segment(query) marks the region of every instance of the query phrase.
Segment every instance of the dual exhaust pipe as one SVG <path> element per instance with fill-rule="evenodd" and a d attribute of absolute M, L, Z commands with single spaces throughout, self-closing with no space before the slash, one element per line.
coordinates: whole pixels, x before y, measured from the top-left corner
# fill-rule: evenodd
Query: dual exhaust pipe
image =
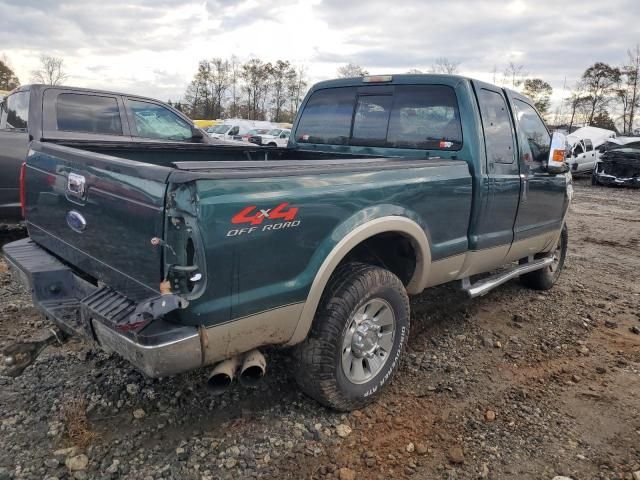
<path fill-rule="evenodd" d="M 264 376 L 266 371 L 266 360 L 264 356 L 257 348 L 242 355 L 233 357 L 217 364 L 209 376 L 207 383 L 208 388 L 215 394 L 221 394 L 231 385 L 239 369 L 239 380 L 242 385 L 247 386 L 254 386 L 260 382 Z"/>

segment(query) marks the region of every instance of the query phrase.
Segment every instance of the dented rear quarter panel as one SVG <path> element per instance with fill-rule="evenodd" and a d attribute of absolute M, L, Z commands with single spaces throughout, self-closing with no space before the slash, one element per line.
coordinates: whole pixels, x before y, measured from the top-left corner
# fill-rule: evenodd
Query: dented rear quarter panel
<path fill-rule="evenodd" d="M 179 314 L 183 323 L 210 326 L 285 305 L 304 302 L 320 266 L 340 240 L 355 228 L 377 218 L 388 216 L 402 216 L 413 220 L 425 230 L 430 245 L 432 261 L 466 252 L 468 248 L 467 236 L 472 200 L 472 181 L 467 162 L 460 160 L 454 161 L 424 160 L 420 167 L 347 173 L 301 174 L 280 177 L 258 178 L 196 179 L 198 236 L 204 248 L 207 282 L 205 291 Z M 271 209 L 284 202 L 291 208 L 299 209 L 294 220 L 300 222 L 275 230 L 273 226 L 286 221 L 265 219 L 258 225 L 232 223 L 231 218 L 250 205 L 260 209 Z M 177 195 L 178 207 L 186 210 L 193 209 L 193 200 L 186 195 Z"/>

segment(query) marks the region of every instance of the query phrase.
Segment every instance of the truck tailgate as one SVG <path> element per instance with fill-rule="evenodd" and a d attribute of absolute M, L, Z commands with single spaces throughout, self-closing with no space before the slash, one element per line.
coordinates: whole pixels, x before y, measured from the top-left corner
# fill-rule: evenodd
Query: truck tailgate
<path fill-rule="evenodd" d="M 26 177 L 26 217 L 29 234 L 33 240 L 93 279 L 104 282 L 117 290 L 124 291 L 134 300 L 145 298 L 157 293 L 162 275 L 162 249 L 150 244 L 153 237 L 163 238 L 166 181 L 171 169 L 48 143 L 34 142 L 28 154 Z"/>

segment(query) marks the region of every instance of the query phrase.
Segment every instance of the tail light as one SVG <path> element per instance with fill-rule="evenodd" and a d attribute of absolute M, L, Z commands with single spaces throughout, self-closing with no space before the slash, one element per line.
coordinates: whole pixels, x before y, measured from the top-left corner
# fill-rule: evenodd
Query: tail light
<path fill-rule="evenodd" d="M 23 162 L 21 165 L 19 181 L 19 185 L 20 189 L 19 191 L 21 211 L 22 217 L 25 218 L 26 214 L 26 162 Z"/>

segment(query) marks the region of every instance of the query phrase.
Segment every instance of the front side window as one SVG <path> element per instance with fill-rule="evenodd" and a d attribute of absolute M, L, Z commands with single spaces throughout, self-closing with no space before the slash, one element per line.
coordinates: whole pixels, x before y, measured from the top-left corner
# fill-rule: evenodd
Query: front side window
<path fill-rule="evenodd" d="M 93 95 L 89 95 L 70 93 L 61 93 L 56 100 L 56 118 L 58 130 L 111 135 L 123 135 L 120 113 L 116 98 Z"/>
<path fill-rule="evenodd" d="M 582 143 L 579 143 L 575 146 L 574 151 L 574 155 L 576 156 L 584 153 L 584 150 L 582 146 Z"/>
<path fill-rule="evenodd" d="M 514 152 L 515 149 L 510 117 L 505 99 L 500 93 L 485 89 L 481 89 L 478 96 L 480 107 L 482 120 L 485 136 L 486 152 L 489 163 L 513 163 L 515 157 Z"/>
<path fill-rule="evenodd" d="M 547 162 L 550 150 L 551 137 L 542 120 L 532 106 L 520 100 L 516 99 L 514 103 L 516 112 L 518 119 L 520 139 L 523 147 L 523 156 L 524 163 L 538 162 L 542 163 Z"/>
<path fill-rule="evenodd" d="M 30 92 L 28 91 L 22 91 L 10 95 L 4 99 L 0 113 L 0 129 L 27 129 L 28 123 L 28 116 Z"/>
<path fill-rule="evenodd" d="M 176 141 L 190 141 L 192 138 L 192 133 L 191 126 L 184 120 L 168 109 L 160 105 L 148 102 L 135 100 L 128 100 L 128 105 L 133 115 L 138 136 L 146 138 Z"/>

